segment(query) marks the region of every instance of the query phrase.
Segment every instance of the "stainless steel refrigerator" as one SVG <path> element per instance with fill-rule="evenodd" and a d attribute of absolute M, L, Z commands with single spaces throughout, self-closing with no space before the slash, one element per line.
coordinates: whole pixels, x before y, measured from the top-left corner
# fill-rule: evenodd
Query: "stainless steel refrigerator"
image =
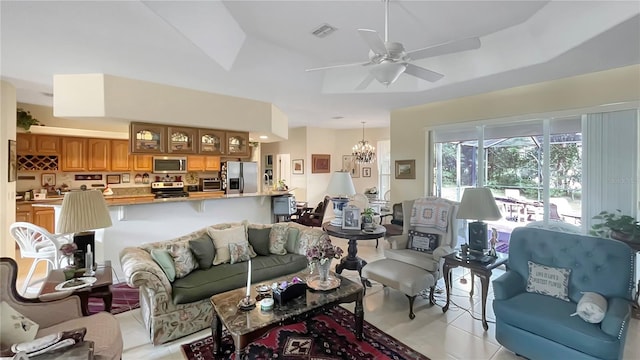
<path fill-rule="evenodd" d="M 255 162 L 250 162 L 228 161 L 226 164 L 226 194 L 254 193 L 258 191 L 258 164 Z"/>

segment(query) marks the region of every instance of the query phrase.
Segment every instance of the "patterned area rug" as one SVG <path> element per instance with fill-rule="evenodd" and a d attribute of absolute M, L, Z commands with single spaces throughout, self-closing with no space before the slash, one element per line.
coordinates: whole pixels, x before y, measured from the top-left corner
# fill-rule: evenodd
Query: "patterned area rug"
<path fill-rule="evenodd" d="M 325 314 L 317 315 L 303 322 L 273 329 L 251 344 L 245 350 L 247 359 L 291 359 L 302 360 L 306 359 L 329 360 L 391 359 L 395 360 L 408 359 L 429 360 L 422 355 L 365 321 L 363 328 L 363 341 L 355 340 L 353 314 L 341 307 L 337 306 Z M 192 360 L 206 360 L 213 359 L 212 350 L 213 338 L 209 336 L 201 340 L 182 345 L 182 349 L 187 359 Z M 233 342 L 228 332 L 224 330 L 221 347 L 224 359 L 235 359 Z"/>
<path fill-rule="evenodd" d="M 139 308 L 139 292 L 138 288 L 131 288 L 125 283 L 119 283 L 111 286 L 113 296 L 111 313 L 115 315 L 127 311 L 134 309 Z M 89 309 L 90 315 L 104 310 L 104 302 L 99 298 L 89 298 Z"/>

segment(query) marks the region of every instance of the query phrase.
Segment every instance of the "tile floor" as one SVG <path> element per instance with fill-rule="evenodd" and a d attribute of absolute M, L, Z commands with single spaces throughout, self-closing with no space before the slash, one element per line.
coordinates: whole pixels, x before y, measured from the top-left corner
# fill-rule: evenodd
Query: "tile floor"
<path fill-rule="evenodd" d="M 495 340 L 495 325 L 489 321 L 489 330 L 485 332 L 480 321 L 481 313 L 479 281 L 475 282 L 476 289 L 474 297 L 469 297 L 470 281 L 463 285 L 460 281 L 461 277 L 470 280 L 468 271 L 457 268 L 454 272 L 452 303 L 447 313 L 443 313 L 441 308 L 445 301 L 445 293 L 436 294 L 437 305 L 431 307 L 427 299 L 417 298 L 414 309 L 416 316 L 414 320 L 408 319 L 408 301 L 404 294 L 391 289 L 385 291 L 380 284 L 375 283 L 367 291 L 364 302 L 366 320 L 404 343 L 434 360 L 443 359 L 489 359 L 494 360 L 521 359 L 503 347 Z M 124 340 L 123 360 L 134 359 L 154 359 L 163 360 L 184 359 L 180 345 L 211 335 L 208 329 L 166 344 L 155 346 L 151 344 L 141 319 L 140 309 L 116 315 L 120 322 Z M 625 347 L 624 359 L 640 359 L 640 322 L 632 319 Z M 384 242 L 380 241 L 380 247 L 375 250 L 375 241 L 358 243 L 358 255 L 370 262 L 383 257 L 382 247 Z M 487 319 L 494 319 L 491 303 L 494 294 L 490 287 L 487 305 Z M 346 240 L 332 238 L 333 242 L 346 250 L 347 246 Z M 357 281 L 357 272 L 345 270 L 342 274 Z M 505 270 L 495 269 L 493 278 L 500 276 Z M 444 283 L 442 279 L 438 285 L 438 289 L 444 289 Z"/>

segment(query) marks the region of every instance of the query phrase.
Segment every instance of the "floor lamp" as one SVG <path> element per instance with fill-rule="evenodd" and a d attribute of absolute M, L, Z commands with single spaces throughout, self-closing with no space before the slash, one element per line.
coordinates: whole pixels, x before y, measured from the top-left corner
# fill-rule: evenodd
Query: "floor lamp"
<path fill-rule="evenodd" d="M 95 262 L 95 232 L 92 230 L 110 227 L 112 224 L 108 209 L 102 193 L 98 190 L 72 191 L 64 196 L 62 207 L 57 226 L 57 232 L 67 234 L 74 233 L 74 242 L 78 248 L 76 259 L 76 268 L 93 268 L 93 264 L 89 265 L 85 264 L 85 257 L 89 245 L 93 254 L 93 258 Z"/>
<path fill-rule="evenodd" d="M 342 226 L 342 211 L 344 207 L 349 201 L 349 196 L 352 196 L 356 194 L 355 187 L 354 187 L 350 172 L 342 171 L 335 171 L 332 175 L 327 191 L 333 203 L 333 209 L 336 217 L 331 221 L 331 225 L 338 226 Z"/>

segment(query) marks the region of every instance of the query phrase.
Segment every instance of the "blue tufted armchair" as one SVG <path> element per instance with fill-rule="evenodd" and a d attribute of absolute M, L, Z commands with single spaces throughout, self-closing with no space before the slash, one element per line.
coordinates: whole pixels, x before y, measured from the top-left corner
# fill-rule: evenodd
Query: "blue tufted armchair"
<path fill-rule="evenodd" d="M 631 314 L 634 265 L 634 254 L 631 248 L 619 241 L 535 228 L 522 227 L 514 230 L 510 238 L 508 271 L 493 282 L 495 297 L 493 307 L 496 318 L 496 340 L 506 348 L 530 359 L 621 359 Z M 568 301 L 545 295 L 526 291 L 529 272 L 528 261 L 543 265 L 571 270 L 568 283 Z M 598 292 L 607 299 L 608 306 L 603 322 L 595 324 L 586 322 L 578 316 L 569 316 L 574 313 L 583 292 Z"/>

